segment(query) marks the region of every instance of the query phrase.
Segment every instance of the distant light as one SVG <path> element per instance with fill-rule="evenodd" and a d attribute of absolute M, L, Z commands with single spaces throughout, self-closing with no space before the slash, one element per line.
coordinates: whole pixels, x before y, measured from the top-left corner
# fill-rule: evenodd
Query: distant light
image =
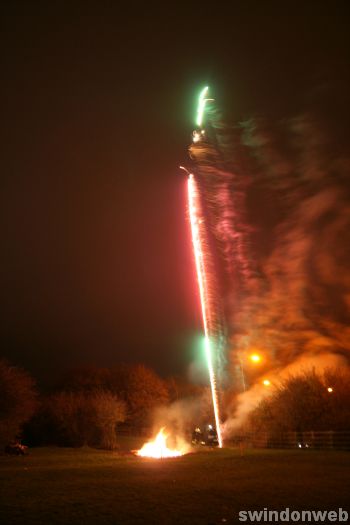
<path fill-rule="evenodd" d="M 250 360 L 255 363 L 257 363 L 261 361 L 261 357 L 257 354 L 254 354 L 250 355 Z"/>
<path fill-rule="evenodd" d="M 327 390 L 330 394 L 331 393 L 333 392 L 333 388 L 332 387 L 328 387 Z"/>
<path fill-rule="evenodd" d="M 267 379 L 263 380 L 264 387 L 265 386 L 270 386 L 271 384 L 270 380 Z"/>

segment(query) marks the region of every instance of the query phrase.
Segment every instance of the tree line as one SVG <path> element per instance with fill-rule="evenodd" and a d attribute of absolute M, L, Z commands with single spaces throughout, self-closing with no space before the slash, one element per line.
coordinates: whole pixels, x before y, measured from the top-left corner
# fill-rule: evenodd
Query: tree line
<path fill-rule="evenodd" d="M 34 380 L 29 373 L 2 360 L 0 364 L 0 450 L 11 441 L 22 435 L 27 443 L 34 446 L 47 445 L 78 446 L 86 445 L 111 449 L 117 448 L 117 434 L 123 427 L 128 433 L 137 434 L 147 432 L 152 422 L 152 414 L 155 408 L 178 400 L 202 395 L 204 388 L 191 385 L 180 379 L 172 378 L 165 380 L 158 376 L 152 369 L 141 364 L 133 365 L 120 365 L 110 368 L 102 368 L 91 366 L 84 366 L 68 370 L 64 376 L 50 393 L 45 394 L 38 392 Z"/>
<path fill-rule="evenodd" d="M 350 431 L 350 373 L 348 368 L 344 367 L 343 369 L 327 369 L 321 372 L 312 370 L 291 376 L 277 384 L 272 388 L 271 394 L 266 397 L 250 412 L 246 428 L 255 432 L 263 432 L 272 440 L 276 438 L 283 433 L 294 432 L 299 433 L 317 431 L 323 431 L 346 432 Z"/>
<path fill-rule="evenodd" d="M 152 423 L 152 417 L 159 407 L 164 407 L 160 417 L 170 425 L 174 425 L 174 429 L 190 433 L 194 426 L 210 421 L 212 414 L 209 388 L 193 385 L 179 378 L 162 379 L 155 371 L 143 365 L 120 365 L 109 368 L 86 366 L 69 370 L 51 392 L 45 394 L 38 392 L 34 379 L 27 372 L 0 359 L 0 451 L 12 440 L 21 437 L 31 446 L 56 445 L 77 447 L 85 445 L 110 449 L 118 448 L 118 435 L 122 430 L 133 435 L 149 433 Z M 249 412 L 242 431 L 263 432 L 272 440 L 283 432 L 334 431 L 350 431 L 350 373 L 348 367 L 340 370 L 331 369 L 321 372 L 310 370 L 287 378 L 270 386 L 268 394 Z M 221 393 L 222 414 L 231 417 L 237 398 L 237 393 L 232 396 L 228 390 Z"/>

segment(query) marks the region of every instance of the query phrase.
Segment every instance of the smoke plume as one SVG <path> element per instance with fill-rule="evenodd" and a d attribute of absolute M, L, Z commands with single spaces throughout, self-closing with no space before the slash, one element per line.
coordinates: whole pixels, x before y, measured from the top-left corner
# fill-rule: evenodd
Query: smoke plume
<path fill-rule="evenodd" d="M 239 395 L 237 411 L 228 422 L 227 430 L 242 422 L 245 416 L 268 391 L 261 384 L 262 378 L 268 377 L 271 382 L 306 368 L 324 369 L 329 366 L 346 366 L 350 359 L 350 187 L 349 183 L 350 159 L 346 136 L 342 135 L 333 120 L 306 114 L 276 123 L 261 119 L 250 119 L 233 128 L 223 125 L 217 111 L 211 111 L 211 141 L 200 146 L 192 145 L 190 152 L 205 183 L 212 212 L 212 228 L 221 250 L 225 288 L 222 293 L 224 299 L 229 338 L 228 351 L 230 356 L 231 378 L 239 391 L 242 371 L 246 377 L 247 391 Z M 263 356 L 258 367 L 249 363 L 248 355 L 254 350 Z"/>

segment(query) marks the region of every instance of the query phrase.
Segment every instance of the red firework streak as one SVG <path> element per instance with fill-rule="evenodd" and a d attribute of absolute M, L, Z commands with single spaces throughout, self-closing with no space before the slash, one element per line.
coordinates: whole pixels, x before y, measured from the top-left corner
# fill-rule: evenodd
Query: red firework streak
<path fill-rule="evenodd" d="M 219 406 L 215 372 L 213 361 L 213 345 L 215 338 L 211 329 L 216 313 L 211 311 L 211 299 L 210 264 L 210 254 L 207 239 L 205 220 L 202 210 L 200 192 L 197 183 L 193 174 L 189 174 L 188 183 L 188 203 L 192 237 L 201 304 L 204 330 L 205 340 L 205 350 L 210 381 L 213 408 L 220 449 L 222 446 L 222 438 L 220 425 Z"/>

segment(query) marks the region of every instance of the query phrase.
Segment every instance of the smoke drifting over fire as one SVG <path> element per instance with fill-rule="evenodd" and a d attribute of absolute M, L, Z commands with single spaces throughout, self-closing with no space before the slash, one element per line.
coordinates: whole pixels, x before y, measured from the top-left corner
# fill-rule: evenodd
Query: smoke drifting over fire
<path fill-rule="evenodd" d="M 240 395 L 235 423 L 242 422 L 243 416 L 267 393 L 260 381 L 267 375 L 272 382 L 284 378 L 288 374 L 311 368 L 321 370 L 329 366 L 344 366 L 350 362 L 350 183 L 350 159 L 346 133 L 339 134 L 339 126 L 334 126 L 334 119 L 317 117 L 309 114 L 272 123 L 262 118 L 248 120 L 233 128 L 225 125 L 215 108 L 208 111 L 210 141 L 191 146 L 190 152 L 207 190 L 211 209 L 212 230 L 220 249 L 222 264 L 222 294 L 225 306 L 231 373 L 231 382 L 236 382 L 238 391 L 242 365 L 251 351 L 258 352 L 263 358 L 260 366 L 244 366 L 248 391 Z"/>

